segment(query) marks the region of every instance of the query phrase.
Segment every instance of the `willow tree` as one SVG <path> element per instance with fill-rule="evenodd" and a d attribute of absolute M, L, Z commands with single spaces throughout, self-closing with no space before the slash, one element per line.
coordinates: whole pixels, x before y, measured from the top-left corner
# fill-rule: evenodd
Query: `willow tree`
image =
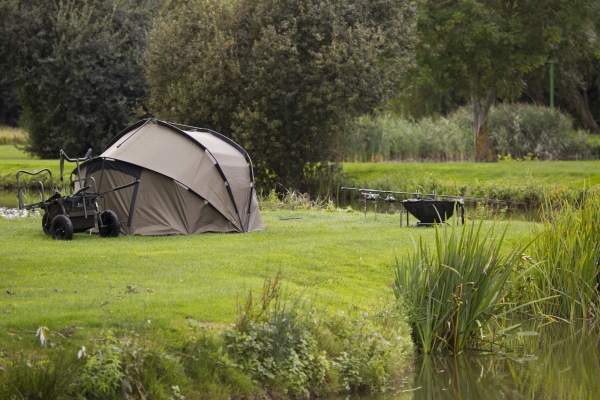
<path fill-rule="evenodd" d="M 396 93 L 399 81 L 404 75 L 412 59 L 411 51 L 415 8 L 413 0 L 236 0 L 225 2 L 218 0 L 193 0 L 172 9 L 152 32 L 150 48 L 146 60 L 148 82 L 151 88 L 152 110 L 158 117 L 217 130 L 235 140 L 247 149 L 254 159 L 259 180 L 266 184 L 280 183 L 287 187 L 299 187 L 305 171 L 333 158 L 335 146 L 347 123 L 357 116 L 371 111 Z"/>
<path fill-rule="evenodd" d="M 556 33 L 557 12 L 571 3 L 553 0 L 425 0 L 420 8 L 418 19 L 418 30 L 421 36 L 420 53 L 422 62 L 421 71 L 434 72 L 435 79 L 448 83 L 470 99 L 473 113 L 473 129 L 476 161 L 495 161 L 491 150 L 488 127 L 488 114 L 491 106 L 497 98 L 508 98 L 517 96 L 524 87 L 523 75 L 547 62 L 548 45 L 557 41 Z"/>

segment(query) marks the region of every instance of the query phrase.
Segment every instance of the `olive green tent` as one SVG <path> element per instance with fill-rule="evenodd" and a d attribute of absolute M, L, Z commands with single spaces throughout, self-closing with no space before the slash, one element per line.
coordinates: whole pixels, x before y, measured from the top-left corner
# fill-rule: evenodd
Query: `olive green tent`
<path fill-rule="evenodd" d="M 206 232 L 245 232 L 265 229 L 258 207 L 251 161 L 246 151 L 230 139 L 214 131 L 151 119 L 147 119 L 131 125 L 116 136 L 101 155 L 82 164 L 80 168 L 81 177 L 86 180 L 86 185 L 95 185 L 99 192 L 125 186 L 121 189 L 109 192 L 98 200 L 101 209 L 114 211 L 118 215 L 121 225 L 121 233 L 131 235 L 196 234 Z"/>

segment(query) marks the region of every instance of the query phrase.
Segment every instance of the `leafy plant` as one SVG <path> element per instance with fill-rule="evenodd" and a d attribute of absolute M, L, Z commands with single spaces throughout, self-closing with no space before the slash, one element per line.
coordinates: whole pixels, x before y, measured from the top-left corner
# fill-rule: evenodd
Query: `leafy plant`
<path fill-rule="evenodd" d="M 139 396 L 143 398 L 150 397 L 160 399 L 167 399 L 173 392 L 172 386 L 176 383 L 175 377 L 180 373 L 179 359 L 157 348 L 151 348 L 142 342 L 139 337 L 117 336 L 108 330 L 97 341 L 97 347 L 89 353 L 78 383 L 79 390 L 89 398 L 113 398 L 120 391 L 127 395 Z M 180 393 L 178 388 L 175 392 Z"/>
<path fill-rule="evenodd" d="M 281 274 L 280 270 L 274 279 L 266 279 L 259 301 L 256 305 L 251 291 L 246 302 L 240 309 L 236 326 L 223 333 L 224 343 L 231 358 L 241 370 L 272 389 L 296 396 L 305 396 L 310 394 L 310 389 L 317 387 L 323 383 L 329 364 L 323 353 L 319 351 L 315 339 L 306 328 L 298 312 L 298 301 L 290 305 L 282 301 L 279 285 Z"/>

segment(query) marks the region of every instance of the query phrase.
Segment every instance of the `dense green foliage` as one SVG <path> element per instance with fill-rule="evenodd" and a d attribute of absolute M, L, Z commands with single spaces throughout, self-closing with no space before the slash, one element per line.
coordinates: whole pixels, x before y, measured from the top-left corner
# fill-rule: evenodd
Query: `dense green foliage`
<path fill-rule="evenodd" d="M 153 112 L 161 118 L 216 130 L 234 139 L 252 155 L 256 172 L 262 184 L 280 183 L 286 187 L 299 187 L 306 168 L 318 167 L 320 162 L 331 160 L 344 128 L 353 118 L 371 111 L 397 92 L 397 86 L 411 61 L 411 46 L 414 6 L 412 1 L 362 0 L 343 1 L 301 0 L 242 0 L 226 3 L 208 0 L 196 0 L 174 8 L 154 29 L 147 59 L 147 78 L 151 88 Z"/>
<path fill-rule="evenodd" d="M 499 100 L 514 99 L 548 105 L 549 89 L 548 67 L 544 64 L 550 60 L 556 61 L 556 81 L 557 95 L 562 99 L 558 104 L 576 117 L 580 123 L 594 131 L 594 113 L 590 112 L 589 101 L 597 102 L 598 52 L 598 2 L 591 0 L 565 2 L 553 0 L 533 1 L 477 0 L 450 2 L 439 0 L 429 0 L 420 3 L 418 15 L 418 32 L 420 39 L 416 52 L 417 64 L 405 84 L 409 89 L 396 106 L 400 105 L 403 115 L 411 115 L 421 118 L 439 113 L 446 114 L 465 104 L 471 105 L 475 123 L 473 127 L 477 143 L 481 138 L 481 148 L 476 146 L 477 159 L 492 159 L 496 156 L 488 152 L 487 125 L 489 107 Z"/>
<path fill-rule="evenodd" d="M 83 155 L 90 146 L 98 154 L 110 138 L 135 119 L 135 108 L 146 92 L 141 66 L 142 57 L 147 41 L 147 34 L 152 22 L 151 14 L 157 7 L 158 0 L 139 1 L 113 0 L 100 2 L 63 0 L 59 1 L 2 0 L 1 4 L 3 21 L 0 34 L 2 38 L 0 70 L 5 71 L 14 86 L 16 99 L 22 108 L 20 122 L 29 135 L 28 151 L 43 158 L 56 157 L 61 148 L 73 157 Z"/>
<path fill-rule="evenodd" d="M 555 104 L 562 109 L 568 111 L 578 123 L 578 125 L 595 133 L 600 133 L 599 123 L 600 107 L 600 72 L 598 68 L 600 55 L 600 3 L 592 0 L 565 3 L 566 7 L 560 9 L 560 18 L 551 33 L 555 39 L 549 44 L 548 55 L 548 61 L 554 61 L 555 77 Z M 543 65 L 524 76 L 527 84 L 521 97 L 523 101 L 528 101 L 538 104 L 549 104 L 549 65 Z"/>

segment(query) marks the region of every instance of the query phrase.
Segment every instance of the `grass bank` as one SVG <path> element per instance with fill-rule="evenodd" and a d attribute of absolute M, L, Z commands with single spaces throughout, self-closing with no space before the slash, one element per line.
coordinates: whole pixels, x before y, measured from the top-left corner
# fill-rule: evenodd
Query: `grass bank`
<path fill-rule="evenodd" d="M 57 180 L 59 172 L 59 164 L 58 159 L 54 160 L 41 160 L 32 158 L 13 144 L 0 144 L 0 189 L 16 189 L 16 172 L 20 170 L 37 171 L 44 168 L 49 168 Z M 25 181 L 29 181 L 29 177 L 25 177 Z"/>
<path fill-rule="evenodd" d="M 559 161 L 551 162 L 529 161 L 504 161 L 496 163 L 480 163 L 468 162 L 446 163 L 343 163 L 343 175 L 340 179 L 342 186 L 363 187 L 383 190 L 416 191 L 430 193 L 434 191 L 443 194 L 490 198 L 525 202 L 534 206 L 539 206 L 547 199 L 552 202 L 581 200 L 583 191 L 600 184 L 600 161 Z"/>
<path fill-rule="evenodd" d="M 273 276 L 282 269 L 283 291 L 287 297 L 307 299 L 322 314 L 326 308 L 335 316 L 312 334 L 321 343 L 330 343 L 329 349 L 318 348 L 338 354 L 329 365 L 338 365 L 336 382 L 339 392 L 356 390 L 367 384 L 340 377 L 369 375 L 340 366 L 364 365 L 349 359 L 344 361 L 337 343 L 343 340 L 331 332 L 343 332 L 356 344 L 345 353 L 349 358 L 364 355 L 371 361 L 380 349 L 373 341 L 382 333 L 381 320 L 363 325 L 378 327 L 366 329 L 361 340 L 344 327 L 348 321 L 361 321 L 361 315 L 381 315 L 380 311 L 393 300 L 394 253 L 405 254 L 422 235 L 425 241 L 433 240 L 435 230 L 399 228 L 395 216 L 368 214 L 316 211 L 262 211 L 267 230 L 244 235 L 208 234 L 193 236 L 145 237 L 123 237 L 105 240 L 95 235 L 77 234 L 71 242 L 56 242 L 42 234 L 40 217 L 21 219 L 0 219 L 0 270 L 3 277 L 0 305 L 0 349 L 4 355 L 36 353 L 47 362 L 47 353 L 39 355 L 40 343 L 35 334 L 43 325 L 52 344 L 70 352 L 73 361 L 82 345 L 92 355 L 103 349 L 105 356 L 110 343 L 133 353 L 135 345 L 154 350 L 159 342 L 162 353 L 176 354 L 186 366 L 188 372 L 197 368 L 192 382 L 213 382 L 198 371 L 207 369 L 186 363 L 220 350 L 206 342 L 226 340 L 218 335 L 239 319 L 238 305 L 250 292 L 261 293 L 266 276 Z M 238 393 L 244 386 L 242 381 L 216 383 L 212 390 L 222 384 L 229 388 L 220 394 L 213 392 L 214 397 L 258 396 L 255 383 Z M 506 242 L 519 242 L 531 232 L 532 223 L 512 222 Z M 185 398 L 198 398 L 201 388 L 174 378 L 168 385 L 180 385 Z M 407 326 L 398 318 L 401 324 L 396 330 L 403 339 L 403 349 L 410 348 Z M 228 344 L 242 347 L 248 344 L 235 335 L 230 335 Z M 228 376 L 231 365 L 215 363 L 221 370 L 215 376 Z M 257 329 L 245 327 L 245 337 L 260 337 Z"/>

